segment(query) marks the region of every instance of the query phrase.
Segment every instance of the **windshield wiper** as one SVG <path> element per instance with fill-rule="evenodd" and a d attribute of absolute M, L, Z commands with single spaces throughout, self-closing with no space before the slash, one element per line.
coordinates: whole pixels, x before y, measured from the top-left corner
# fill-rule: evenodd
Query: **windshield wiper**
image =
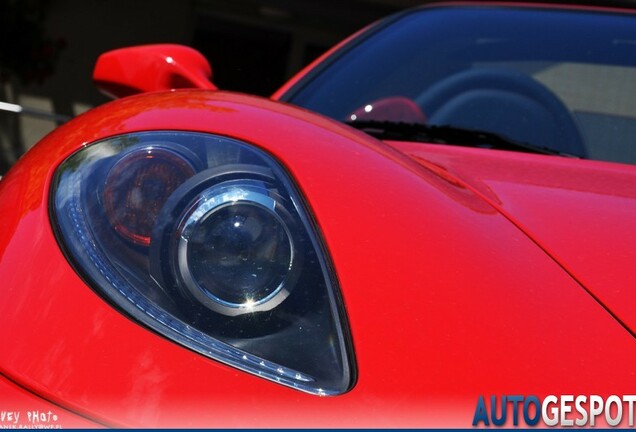
<path fill-rule="evenodd" d="M 509 139 L 493 132 L 483 131 L 444 125 L 440 126 L 398 122 L 369 120 L 344 122 L 350 126 L 363 131 L 377 138 L 385 140 L 410 141 L 433 143 L 451 145 L 504 150 L 526 152 L 550 155 L 557 155 L 567 157 L 581 158 L 581 156 L 565 153 L 546 147 L 537 146 Z"/>

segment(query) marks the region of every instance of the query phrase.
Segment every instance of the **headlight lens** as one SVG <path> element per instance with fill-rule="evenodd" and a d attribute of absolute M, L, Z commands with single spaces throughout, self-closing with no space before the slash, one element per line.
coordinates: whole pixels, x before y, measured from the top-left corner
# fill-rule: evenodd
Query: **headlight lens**
<path fill-rule="evenodd" d="M 171 246 L 168 260 L 172 260 L 179 286 L 211 310 L 230 316 L 272 309 L 284 300 L 296 281 L 293 277 L 302 264 L 298 261 L 292 234 L 293 220 L 289 217 L 283 219 L 284 205 L 265 186 L 251 180 L 240 180 L 219 183 L 194 198 L 177 220 L 176 227 L 168 229 L 177 233 L 177 239 Z M 246 177 L 250 175 L 248 171 L 242 174 Z M 189 186 L 182 188 L 188 193 Z"/>
<path fill-rule="evenodd" d="M 111 138 L 86 147 L 68 158 L 57 170 L 52 187 L 52 213 L 55 232 L 70 261 L 91 287 L 138 321 L 173 340 L 204 355 L 299 390 L 322 395 L 343 393 L 352 386 L 354 378 L 353 356 L 344 313 L 330 264 L 312 220 L 291 180 L 275 160 L 261 150 L 232 139 L 205 134 L 180 132 L 145 132 Z"/>

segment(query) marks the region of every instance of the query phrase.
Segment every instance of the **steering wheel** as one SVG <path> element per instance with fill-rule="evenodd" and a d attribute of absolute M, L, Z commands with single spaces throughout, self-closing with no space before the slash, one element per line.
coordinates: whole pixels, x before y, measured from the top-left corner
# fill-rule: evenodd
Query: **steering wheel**
<path fill-rule="evenodd" d="M 517 141 L 551 149 L 578 156 L 584 156 L 586 152 L 580 132 L 569 110 L 559 98 L 545 86 L 526 75 L 515 71 L 504 69 L 479 68 L 459 72 L 438 82 L 417 97 L 415 101 L 422 109 L 427 116 L 429 124 L 454 126 L 464 128 L 489 131 Z"/>

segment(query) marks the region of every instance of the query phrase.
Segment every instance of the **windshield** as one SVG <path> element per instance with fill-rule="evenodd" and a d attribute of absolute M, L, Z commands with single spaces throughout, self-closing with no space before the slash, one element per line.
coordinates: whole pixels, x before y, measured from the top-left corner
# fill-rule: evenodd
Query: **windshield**
<path fill-rule="evenodd" d="M 592 159 L 636 164 L 636 16 L 606 12 L 495 6 L 443 6 L 417 10 L 401 16 L 333 57 L 288 92 L 282 99 L 343 121 L 380 120 L 455 126 L 466 129 L 482 130 L 535 146 Z"/>

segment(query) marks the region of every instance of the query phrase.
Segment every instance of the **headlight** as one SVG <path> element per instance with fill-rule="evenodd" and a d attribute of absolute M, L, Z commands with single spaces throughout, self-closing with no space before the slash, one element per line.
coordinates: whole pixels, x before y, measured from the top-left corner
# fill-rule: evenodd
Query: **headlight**
<path fill-rule="evenodd" d="M 52 220 L 57 237 L 70 262 L 93 289 L 131 317 L 172 340 L 202 354 L 251 373 L 306 392 L 323 395 L 341 394 L 353 386 L 354 364 L 345 316 L 329 260 L 306 206 L 286 173 L 272 157 L 253 147 L 232 139 L 205 134 L 178 132 L 145 132 L 111 138 L 91 145 L 70 156 L 57 170 L 52 187 Z"/>

